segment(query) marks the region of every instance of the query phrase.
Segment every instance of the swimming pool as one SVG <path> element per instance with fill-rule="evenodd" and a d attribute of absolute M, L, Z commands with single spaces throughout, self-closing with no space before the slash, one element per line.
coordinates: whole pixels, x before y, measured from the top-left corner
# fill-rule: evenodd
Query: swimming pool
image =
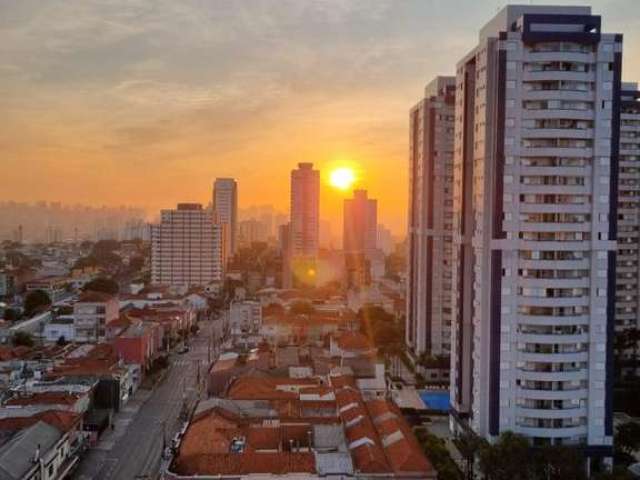
<path fill-rule="evenodd" d="M 424 390 L 419 393 L 420 397 L 425 404 L 428 409 L 432 410 L 445 412 L 449 410 L 450 405 L 449 392 L 448 390 Z"/>

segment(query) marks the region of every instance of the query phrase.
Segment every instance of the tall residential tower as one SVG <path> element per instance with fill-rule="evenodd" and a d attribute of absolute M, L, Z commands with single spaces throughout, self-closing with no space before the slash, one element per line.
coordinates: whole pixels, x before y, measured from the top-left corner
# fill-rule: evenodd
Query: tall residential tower
<path fill-rule="evenodd" d="M 226 244 L 225 247 L 227 256 L 232 256 L 236 253 L 237 231 L 237 211 L 238 207 L 237 190 L 237 183 L 235 179 L 231 178 L 218 178 L 214 181 L 212 202 L 215 222 L 226 226 L 225 240 Z"/>
<path fill-rule="evenodd" d="M 211 213 L 203 209 L 200 204 L 184 204 L 179 204 L 175 210 L 162 210 L 160 223 L 151 227 L 152 265 L 151 280 L 153 284 L 177 286 L 207 285 L 213 282 L 221 282 L 223 275 L 224 242 L 223 238 L 226 225 L 214 223 Z"/>
<path fill-rule="evenodd" d="M 290 270 L 293 283 L 315 283 L 318 250 L 319 234 L 319 171 L 313 169 L 313 163 L 299 163 L 297 169 L 291 171 L 291 189 L 289 238 L 289 254 Z"/>
<path fill-rule="evenodd" d="M 621 79 L 622 35 L 601 33 L 601 18 L 584 7 L 507 6 L 481 30 L 478 45 L 457 64 L 454 163 L 454 276 L 451 390 L 452 428 L 465 424 L 482 437 L 494 440 L 501 432 L 512 431 L 529 437 L 535 445 L 584 445 L 588 455 L 610 457 L 612 441 L 612 353 L 615 313 L 619 111 Z"/>
<path fill-rule="evenodd" d="M 423 353 L 430 356 L 448 355 L 450 351 L 451 318 L 451 276 L 453 163 L 455 88 L 455 77 L 438 76 L 425 87 L 424 97 L 410 112 L 409 202 L 406 339 L 407 345 L 415 360 Z"/>

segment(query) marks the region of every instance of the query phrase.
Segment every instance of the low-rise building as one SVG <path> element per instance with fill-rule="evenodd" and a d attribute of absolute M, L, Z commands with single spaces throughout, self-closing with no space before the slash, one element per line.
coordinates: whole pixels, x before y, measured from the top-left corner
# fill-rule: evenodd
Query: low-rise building
<path fill-rule="evenodd" d="M 117 319 L 119 315 L 119 306 L 118 299 L 111 295 L 105 293 L 88 291 L 82 294 L 78 300 L 74 305 L 73 309 L 75 333 L 75 340 L 80 343 L 85 342 L 105 342 L 107 339 L 107 327 L 109 323 Z"/>

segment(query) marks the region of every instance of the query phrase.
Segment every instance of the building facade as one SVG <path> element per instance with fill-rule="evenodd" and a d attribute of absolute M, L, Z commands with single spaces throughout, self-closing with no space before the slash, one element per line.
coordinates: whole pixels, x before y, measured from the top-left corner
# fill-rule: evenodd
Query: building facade
<path fill-rule="evenodd" d="M 315 284 L 315 277 L 319 238 L 319 190 L 320 176 L 318 170 L 313 170 L 313 163 L 299 163 L 297 169 L 291 171 L 291 190 L 289 236 L 289 266 L 294 286 L 297 283 Z"/>
<path fill-rule="evenodd" d="M 353 199 L 344 199 L 343 222 L 343 247 L 347 285 L 355 287 L 370 284 L 372 277 L 372 264 L 381 260 L 384 265 L 384 258 L 377 249 L 377 200 L 368 198 L 366 190 L 354 190 Z"/>
<path fill-rule="evenodd" d="M 454 166 L 454 277 L 451 379 L 452 428 L 467 426 L 481 436 L 493 441 L 501 432 L 510 431 L 528 436 L 535 445 L 583 445 L 588 455 L 610 457 L 613 431 L 612 404 L 612 357 L 615 310 L 618 173 L 618 150 L 622 35 L 601 33 L 601 19 L 585 7 L 507 6 L 480 31 L 479 44 L 457 64 Z"/>
<path fill-rule="evenodd" d="M 81 343 L 94 343 L 105 342 L 108 338 L 107 332 L 109 324 L 118 318 L 120 309 L 118 298 L 101 292 L 90 292 L 83 293 L 73 307 L 73 329 L 74 337 L 71 338 L 65 337 L 66 341 L 75 341 Z"/>
<path fill-rule="evenodd" d="M 237 202 L 237 183 L 235 179 L 231 178 L 217 178 L 214 183 L 212 205 L 213 205 L 214 221 L 219 224 L 226 225 L 224 238 L 225 240 L 225 262 L 230 257 L 234 255 L 236 251 L 237 233 L 237 211 L 238 207 Z"/>
<path fill-rule="evenodd" d="M 633 328 L 640 328 L 640 253 L 639 246 L 640 224 L 640 94 L 637 83 L 623 83 L 621 92 L 618 200 L 618 241 L 617 264 L 616 331 L 618 332 Z"/>
<path fill-rule="evenodd" d="M 151 227 L 152 245 L 152 284 L 178 286 L 205 285 L 216 282 L 221 282 L 223 278 L 225 251 L 224 235 L 227 228 L 226 224 L 214 223 L 212 214 L 204 210 L 200 204 L 178 204 L 176 210 L 162 210 L 160 223 Z"/>
<path fill-rule="evenodd" d="M 415 359 L 422 354 L 433 356 L 448 355 L 450 351 L 451 317 L 452 222 L 454 118 L 455 100 L 455 77 L 438 76 L 426 86 L 423 99 L 410 111 L 410 132 L 408 250 L 407 288 L 406 343 Z"/>

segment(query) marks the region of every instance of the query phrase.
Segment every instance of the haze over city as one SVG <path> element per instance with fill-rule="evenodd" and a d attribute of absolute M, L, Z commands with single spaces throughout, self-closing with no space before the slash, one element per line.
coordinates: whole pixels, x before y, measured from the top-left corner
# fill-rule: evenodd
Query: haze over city
<path fill-rule="evenodd" d="M 2 111 L 0 200 L 35 201 L 39 200 L 116 206 L 125 204 L 145 208 L 151 213 L 181 201 L 207 202 L 212 179 L 217 175 L 240 178 L 240 206 L 269 203 L 287 212 L 287 172 L 300 161 L 314 162 L 325 178 L 333 166 L 348 163 L 360 171 L 358 184 L 380 200 L 380 221 L 402 235 L 406 223 L 407 187 L 407 108 L 430 77 L 454 72 L 451 59 L 460 57 L 477 38 L 477 26 L 487 21 L 505 1 L 299 1 L 211 2 L 180 1 L 85 1 L 45 2 L 22 0 L 0 4 L 0 107 Z M 640 55 L 639 23 L 636 0 L 592 1 L 594 9 L 603 16 L 606 30 L 625 32 L 625 77 L 639 78 L 639 64 L 630 60 Z M 344 196 L 328 191 L 323 180 L 321 215 L 339 229 L 339 209 Z M 549 4 L 581 4 L 569 0 Z"/>
<path fill-rule="evenodd" d="M 0 0 L 0 480 L 345 480 L 639 480 L 640 476 L 640 0 L 529 0 L 519 4 L 502 0 Z"/>

